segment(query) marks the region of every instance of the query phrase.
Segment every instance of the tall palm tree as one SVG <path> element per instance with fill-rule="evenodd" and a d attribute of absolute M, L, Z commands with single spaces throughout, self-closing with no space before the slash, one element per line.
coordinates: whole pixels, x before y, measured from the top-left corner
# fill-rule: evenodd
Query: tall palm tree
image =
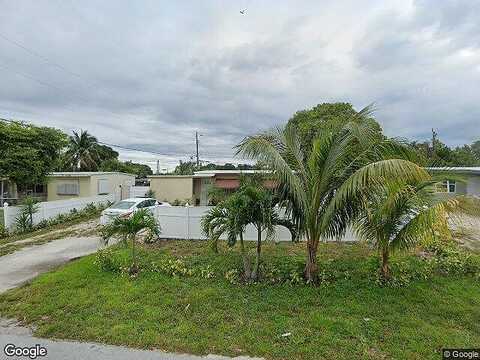
<path fill-rule="evenodd" d="M 98 142 L 96 138 L 82 129 L 80 133 L 73 131 L 73 135 L 69 137 L 68 148 L 66 152 L 66 157 L 69 164 L 76 170 L 97 170 L 99 163 L 98 146 Z"/>
<path fill-rule="evenodd" d="M 436 236 L 436 231 L 441 229 L 443 234 L 449 231 L 448 221 L 457 218 L 451 215 L 465 214 L 479 216 L 480 212 L 479 202 L 472 198 L 462 196 L 440 199 L 434 192 L 434 186 L 439 180 L 424 172 L 423 179 L 418 178 L 407 181 L 403 179 L 393 179 L 386 181 L 380 181 L 375 184 L 371 184 L 369 189 L 360 196 L 353 198 L 347 194 L 345 190 L 350 184 L 346 183 L 338 192 L 337 203 L 344 202 L 351 202 L 363 203 L 363 209 L 359 213 L 354 224 L 354 230 L 359 237 L 374 244 L 378 250 L 381 261 L 380 273 L 383 279 L 387 280 L 391 277 L 389 265 L 389 259 L 392 252 L 407 249 L 421 242 Z M 349 183 L 354 182 L 365 175 L 366 169 L 362 169 L 351 177 Z"/>
<path fill-rule="evenodd" d="M 138 272 L 137 260 L 136 257 L 135 246 L 137 234 L 143 231 L 147 231 L 156 236 L 157 238 L 160 234 L 160 225 L 152 213 L 146 209 L 141 209 L 130 216 L 124 217 L 118 217 L 111 223 L 105 226 L 102 232 L 104 240 L 107 244 L 109 238 L 115 235 L 119 235 L 125 243 L 131 242 L 132 256 L 132 264 L 129 273 L 134 274 Z"/>
<path fill-rule="evenodd" d="M 371 107 L 366 107 L 351 118 L 336 131 L 325 130 L 314 140 L 310 151 L 302 148 L 300 139 L 295 128 L 291 127 L 281 128 L 245 138 L 237 147 L 237 154 L 265 163 L 272 171 L 279 185 L 279 191 L 297 226 L 299 235 L 306 235 L 307 259 L 304 274 L 308 281 L 317 282 L 317 255 L 318 245 L 321 240 L 343 235 L 351 221 L 352 215 L 359 209 L 350 204 L 346 204 L 335 212 L 325 212 L 329 205 L 335 198 L 336 191 L 355 171 L 370 163 L 378 161 L 376 167 L 357 183 L 353 184 L 349 191 L 356 192 L 375 178 L 382 176 L 393 177 L 403 176 L 417 178 L 421 170 L 418 166 L 402 159 L 415 157 L 406 145 L 398 141 L 379 136 L 378 127 L 371 119 Z"/>

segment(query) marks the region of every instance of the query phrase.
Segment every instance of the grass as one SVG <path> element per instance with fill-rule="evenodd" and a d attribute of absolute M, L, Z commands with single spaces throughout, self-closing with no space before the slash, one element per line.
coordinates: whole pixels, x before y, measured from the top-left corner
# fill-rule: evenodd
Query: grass
<path fill-rule="evenodd" d="M 229 269 L 240 266 L 237 251 L 222 247 L 220 256 L 213 254 L 205 242 L 183 241 L 165 241 L 155 246 L 145 246 L 139 251 L 145 262 L 179 257 L 190 267 L 210 264 L 217 276 L 211 280 L 198 277 L 172 277 L 162 273 L 146 272 L 134 280 L 116 273 L 100 271 L 94 263 L 95 255 L 82 258 L 55 271 L 40 276 L 30 284 L 0 295 L 0 314 L 5 317 L 15 317 L 35 326 L 37 336 L 93 341 L 141 348 L 202 354 L 212 353 L 236 356 L 241 355 L 262 356 L 268 359 L 439 359 L 442 347 L 472 348 L 480 343 L 480 284 L 475 278 L 464 276 L 435 276 L 427 281 L 415 281 L 405 288 L 380 287 L 371 281 L 376 262 L 369 249 L 363 245 L 321 244 L 319 258 L 321 269 L 333 269 L 349 275 L 319 287 L 280 284 L 232 285 L 220 275 Z M 278 244 L 264 246 L 264 261 L 270 264 L 300 266 L 304 258 L 303 244 Z M 114 253 L 120 257 L 128 256 L 127 250 L 119 248 Z"/>
<path fill-rule="evenodd" d="M 3 227 L 4 223 L 4 212 L 3 208 L 0 208 L 0 225 L 2 225 Z"/>

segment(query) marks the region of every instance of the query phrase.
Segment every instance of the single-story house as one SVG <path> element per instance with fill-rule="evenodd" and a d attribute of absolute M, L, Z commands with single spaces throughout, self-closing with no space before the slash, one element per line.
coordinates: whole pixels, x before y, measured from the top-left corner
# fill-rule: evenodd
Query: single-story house
<path fill-rule="evenodd" d="M 3 206 L 5 202 L 14 205 L 21 201 L 24 197 L 28 196 L 32 196 L 42 201 L 46 201 L 47 197 L 45 184 L 40 184 L 25 186 L 27 185 L 18 185 L 14 182 L 6 178 L 0 178 L 0 207 L 4 207 Z"/>
<path fill-rule="evenodd" d="M 135 175 L 117 172 L 55 172 L 48 175 L 47 180 L 47 201 L 51 201 L 82 197 L 91 197 L 101 195 L 115 194 L 117 200 L 128 198 L 130 194 L 130 187 L 135 185 Z"/>
<path fill-rule="evenodd" d="M 148 177 L 150 180 L 150 189 L 154 191 L 156 196 L 157 200 L 162 201 L 175 202 L 175 200 L 184 201 L 196 206 L 203 206 L 208 205 L 210 201 L 209 196 L 210 188 L 215 187 L 229 191 L 233 191 L 240 186 L 240 176 L 257 173 L 267 173 L 267 171 L 261 170 L 205 170 L 196 172 L 192 175 L 153 175 Z"/>
<path fill-rule="evenodd" d="M 465 195 L 480 196 L 480 167 L 432 167 L 427 169 L 433 173 L 438 172 L 446 172 L 459 177 L 458 181 L 453 179 L 446 178 L 442 183 L 437 184 L 436 189 L 438 193 Z"/>

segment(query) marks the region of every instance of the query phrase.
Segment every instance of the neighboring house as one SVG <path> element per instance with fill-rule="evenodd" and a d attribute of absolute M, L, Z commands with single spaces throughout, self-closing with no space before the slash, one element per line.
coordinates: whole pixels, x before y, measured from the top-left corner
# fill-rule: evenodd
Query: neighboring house
<path fill-rule="evenodd" d="M 46 185 L 42 184 L 32 185 L 28 186 L 24 185 L 18 185 L 12 181 L 7 178 L 0 178 L 0 207 L 4 207 L 3 206 L 5 202 L 11 205 L 15 205 L 21 201 L 24 197 L 28 196 L 32 196 L 36 198 L 41 201 L 46 201 L 47 196 L 46 191 Z"/>
<path fill-rule="evenodd" d="M 160 201 L 166 201 L 172 204 L 175 200 L 184 201 L 191 203 L 193 198 L 193 175 L 152 175 L 147 177 L 150 181 L 150 190 L 154 191 L 156 199 Z"/>
<path fill-rule="evenodd" d="M 433 172 L 446 172 L 459 177 L 459 180 L 449 179 L 447 174 L 445 181 L 437 184 L 436 191 L 443 194 L 449 194 L 480 196 L 480 167 L 433 167 L 427 169 Z"/>
<path fill-rule="evenodd" d="M 130 196 L 130 187 L 134 186 L 135 182 L 135 175 L 116 172 L 55 172 L 48 175 L 47 179 L 47 201 L 51 201 L 82 197 L 91 197 L 99 195 L 103 195 L 114 194 L 117 201 Z"/>
<path fill-rule="evenodd" d="M 149 176 L 151 190 L 155 191 L 157 200 L 162 201 L 174 202 L 176 200 L 187 201 L 196 206 L 201 206 L 210 205 L 209 192 L 213 187 L 223 189 L 226 191 L 233 191 L 239 187 L 241 176 L 257 173 L 265 173 L 268 171 L 260 170 L 206 170 L 196 172 L 192 175 L 157 175 Z"/>

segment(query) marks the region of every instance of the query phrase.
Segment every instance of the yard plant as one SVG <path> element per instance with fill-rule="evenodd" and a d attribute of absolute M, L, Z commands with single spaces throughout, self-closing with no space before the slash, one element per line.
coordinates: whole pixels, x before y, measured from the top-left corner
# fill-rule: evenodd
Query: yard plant
<path fill-rule="evenodd" d="M 158 222 L 151 212 L 146 209 L 140 209 L 132 214 L 121 216 L 114 219 L 112 223 L 105 225 L 102 231 L 103 238 L 107 244 L 109 239 L 115 235 L 119 235 L 124 242 L 125 243 L 131 242 L 131 265 L 129 269 L 130 274 L 133 275 L 137 274 L 138 270 L 136 248 L 137 235 L 141 232 L 145 232 L 149 234 L 146 236 L 154 236 L 158 238 L 160 231 L 160 226 Z"/>
<path fill-rule="evenodd" d="M 337 190 L 357 171 L 367 165 L 374 163 L 364 174 L 365 176 L 350 184 L 348 190 L 351 196 L 362 193 L 372 183 L 381 179 L 391 178 L 420 179 L 425 172 L 422 168 L 404 159 L 413 159 L 414 155 L 402 142 L 384 137 L 379 131 L 378 125 L 371 117 L 371 108 L 368 107 L 337 124 L 319 129 L 311 144 L 303 142 L 295 127 L 288 126 L 245 138 L 237 147 L 237 153 L 247 158 L 254 159 L 263 163 L 271 170 L 278 184 L 278 189 L 283 205 L 287 207 L 297 227 L 299 235 L 305 235 L 307 258 L 304 273 L 306 279 L 312 282 L 317 282 L 317 252 L 320 241 L 327 239 L 342 236 L 354 217 L 361 208 L 360 203 L 346 204 L 342 208 L 336 207 L 335 212 L 327 211 L 335 199 Z"/>

